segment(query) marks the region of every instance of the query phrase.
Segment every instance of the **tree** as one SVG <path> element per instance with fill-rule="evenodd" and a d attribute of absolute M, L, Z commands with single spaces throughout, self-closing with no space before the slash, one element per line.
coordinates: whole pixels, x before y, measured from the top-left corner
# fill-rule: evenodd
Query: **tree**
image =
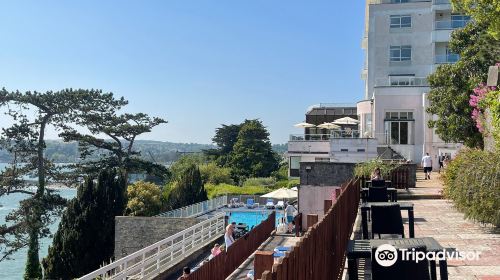
<path fill-rule="evenodd" d="M 500 0 L 452 0 L 453 10 L 456 11 L 464 12 L 467 14 L 472 16 L 476 22 L 482 25 L 486 23 L 488 32 L 491 36 L 500 41 Z"/>
<path fill-rule="evenodd" d="M 242 124 L 234 125 L 224 125 L 223 123 L 222 127 L 216 129 L 215 135 L 211 140 L 217 145 L 218 149 L 213 149 L 205 150 L 205 154 L 209 157 L 215 160 L 219 166 L 226 166 L 229 162 L 229 156 L 233 149 L 234 144 L 236 143 L 239 132 L 241 128 Z"/>
<path fill-rule="evenodd" d="M 204 184 L 210 183 L 216 185 L 224 183 L 227 184 L 235 184 L 231 176 L 231 169 L 227 167 L 221 167 L 217 166 L 214 162 L 208 162 L 210 163 L 203 164 L 199 166 L 200 171 L 203 183 Z"/>
<path fill-rule="evenodd" d="M 126 211 L 127 214 L 133 216 L 152 216 L 158 214 L 161 208 L 161 192 L 160 187 L 152 183 L 138 181 L 133 184 L 128 186 L 127 191 L 127 199 L 128 199 Z"/>
<path fill-rule="evenodd" d="M 230 155 L 230 164 L 234 176 L 240 183 L 243 178 L 256 177 L 266 177 L 270 176 L 272 172 L 278 169 L 279 165 L 279 160 L 277 155 L 273 151 L 269 138 L 269 134 L 266 129 L 259 120 L 245 120 L 239 132 L 236 142 Z"/>
<path fill-rule="evenodd" d="M 77 141 L 79 144 L 80 156 L 83 161 L 78 165 L 79 169 L 78 173 L 95 174 L 104 168 L 115 167 L 123 168 L 127 179 L 130 172 L 146 172 L 151 175 L 162 177 L 167 175 L 168 171 L 163 165 L 150 162 L 139 158 L 140 153 L 133 148 L 136 139 L 139 135 L 150 132 L 154 127 L 168 122 L 160 118 L 150 117 L 145 113 L 129 114 L 123 114 L 118 116 L 113 113 L 103 112 L 96 112 L 91 114 L 87 113 L 78 116 L 78 124 L 84 125 L 89 129 L 91 134 L 85 134 L 80 132 L 73 128 L 68 128 L 61 135 L 65 141 Z M 101 159 L 84 161 L 90 156 L 97 152 L 99 152 Z M 108 141 L 97 136 L 102 135 L 109 138 Z"/>
<path fill-rule="evenodd" d="M 111 114 L 125 103 L 122 99 L 116 100 L 111 93 L 104 94 L 100 91 L 94 90 L 77 90 L 67 89 L 56 92 L 49 91 L 44 93 L 36 92 L 10 92 L 3 88 L 0 92 L 0 107 L 7 107 L 6 114 L 14 120 L 14 124 L 10 127 L 2 129 L 0 140 L 1 147 L 14 155 L 14 163 L 0 174 L 0 195 L 19 192 L 31 195 L 31 197 L 22 202 L 19 209 L 9 215 L 8 219 L 14 225 L 0 227 L 0 240 L 5 241 L 2 245 L 3 256 L 0 260 L 4 259 L 22 247 L 29 246 L 25 278 L 41 278 L 38 251 L 38 238 L 49 235 L 47 226 L 52 220 L 50 215 L 59 212 L 66 202 L 56 194 L 47 190 L 45 186 L 48 180 L 57 181 L 62 178 L 61 169 L 56 167 L 53 162 L 44 157 L 44 152 L 46 148 L 45 135 L 48 126 L 52 126 L 59 132 L 67 130 L 67 124 L 75 121 L 78 115 L 85 113 Z M 37 179 L 35 193 L 26 189 L 29 184 L 22 177 L 29 174 L 36 175 Z M 16 237 L 16 243 L 9 242 L 8 234 Z M 33 118 L 28 112 L 35 113 Z M 28 235 L 28 239 L 21 237 Z M 24 163 L 21 167 L 18 162 Z"/>
<path fill-rule="evenodd" d="M 191 164 L 183 173 L 170 191 L 167 200 L 168 210 L 175 209 L 200 202 L 208 199 L 207 194 L 204 188 L 199 168 L 195 165 Z"/>
<path fill-rule="evenodd" d="M 452 52 L 460 54 L 460 58 L 457 63 L 440 65 L 436 71 L 428 77 L 431 88 L 428 98 L 431 103 L 426 112 L 437 115 L 438 119 L 429 121 L 429 127 L 434 128 L 442 140 L 449 142 L 461 142 L 470 147 L 482 147 L 482 137 L 471 117 L 472 108 L 469 104 L 469 97 L 473 90 L 478 84 L 486 79 L 489 66 L 494 65 L 500 56 L 500 42 L 487 33 L 487 25 L 472 21 L 465 28 L 454 31 L 449 45 Z"/>
<path fill-rule="evenodd" d="M 123 214 L 126 203 L 125 191 L 126 183 L 123 173 L 117 170 L 102 170 L 96 181 L 92 177 L 88 177 L 78 188 L 77 197 L 71 200 L 63 215 L 47 257 L 42 260 L 46 279 L 73 279 L 84 275 L 96 269 L 105 262 L 109 261 L 113 257 L 114 249 L 114 221 L 115 217 Z"/>

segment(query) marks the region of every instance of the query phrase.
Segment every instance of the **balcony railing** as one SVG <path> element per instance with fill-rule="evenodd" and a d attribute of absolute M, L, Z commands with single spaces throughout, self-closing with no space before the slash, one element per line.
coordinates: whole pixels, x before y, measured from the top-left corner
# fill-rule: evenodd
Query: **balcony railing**
<path fill-rule="evenodd" d="M 424 77 L 409 77 L 391 76 L 387 78 L 377 79 L 375 85 L 376 87 L 385 86 L 428 86 L 428 82 L 426 78 Z"/>
<path fill-rule="evenodd" d="M 433 4 L 438 5 L 451 4 L 450 0 L 433 0 Z"/>
<path fill-rule="evenodd" d="M 227 205 L 227 196 L 220 196 L 210 200 L 204 201 L 166 212 L 157 215 L 155 215 L 159 217 L 180 218 L 195 217 L 212 211 Z"/>
<path fill-rule="evenodd" d="M 290 135 L 290 141 L 328 141 L 331 139 L 353 138 L 360 138 L 360 131 L 358 130 L 349 130 L 351 131 L 344 130 L 341 130 L 337 131 L 332 131 L 332 133 L 328 134 L 294 134 Z"/>
<path fill-rule="evenodd" d="M 435 29 L 438 30 L 447 30 L 461 28 L 465 27 L 468 22 L 471 21 L 468 19 L 465 19 L 461 20 L 446 20 L 436 21 L 435 24 Z"/>
<path fill-rule="evenodd" d="M 445 55 L 436 55 L 435 58 L 435 63 L 438 64 L 456 63 L 459 59 L 459 55 L 457 54 L 447 54 Z"/>

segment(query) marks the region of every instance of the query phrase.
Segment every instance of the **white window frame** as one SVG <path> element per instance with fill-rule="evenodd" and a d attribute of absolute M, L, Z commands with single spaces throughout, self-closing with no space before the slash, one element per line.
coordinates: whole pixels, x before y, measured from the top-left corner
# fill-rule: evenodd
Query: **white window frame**
<path fill-rule="evenodd" d="M 394 62 L 411 61 L 412 59 L 412 46 L 410 45 L 392 46 L 391 44 L 390 48 L 389 53 L 390 62 Z M 410 54 L 409 56 L 403 56 L 403 50 L 409 50 Z M 398 51 L 399 53 L 399 55 L 395 56 L 393 56 L 393 51 Z"/>
<path fill-rule="evenodd" d="M 411 15 L 391 15 L 390 18 L 390 27 L 391 29 L 406 28 L 411 28 L 412 26 L 412 19 Z M 402 20 L 404 19 L 402 18 L 408 18 L 410 19 L 409 24 L 409 26 L 403 26 Z M 393 19 L 394 19 L 398 21 L 397 23 L 393 23 Z"/>

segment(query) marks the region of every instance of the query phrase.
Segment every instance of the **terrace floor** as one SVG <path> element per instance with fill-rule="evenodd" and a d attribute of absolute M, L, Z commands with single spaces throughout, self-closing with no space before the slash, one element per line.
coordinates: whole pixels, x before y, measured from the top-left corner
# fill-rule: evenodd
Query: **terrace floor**
<path fill-rule="evenodd" d="M 276 247 L 281 246 L 289 247 L 294 246 L 299 239 L 299 237 L 296 237 L 290 234 L 291 235 L 273 235 L 260 246 L 258 250 L 263 251 L 273 251 Z M 243 279 L 248 280 L 247 274 L 254 269 L 253 265 L 254 255 L 253 253 L 246 261 L 226 279 L 243 280 Z"/>
<path fill-rule="evenodd" d="M 423 176 L 420 173 L 417 178 L 417 188 L 411 190 L 415 195 L 413 199 L 410 195 L 406 201 L 414 202 L 415 224 L 415 233 L 416 237 L 434 237 L 444 248 L 455 248 L 458 252 L 480 251 L 481 252 L 479 261 L 464 261 L 448 260 L 448 267 L 449 279 L 454 280 L 500 280 L 500 231 L 488 226 L 482 225 L 465 219 L 463 214 L 459 212 L 455 209 L 450 201 L 442 199 L 424 199 L 418 194 L 439 194 L 442 189 L 442 185 L 438 174 L 434 173 L 431 180 L 423 180 Z M 369 274 L 362 275 L 361 268 L 363 265 L 369 272 L 370 260 L 360 260 L 360 279 L 371 279 Z M 407 213 L 406 211 L 402 211 L 403 217 L 405 224 L 405 235 L 409 235 Z M 361 238 L 357 236 L 354 238 Z"/>

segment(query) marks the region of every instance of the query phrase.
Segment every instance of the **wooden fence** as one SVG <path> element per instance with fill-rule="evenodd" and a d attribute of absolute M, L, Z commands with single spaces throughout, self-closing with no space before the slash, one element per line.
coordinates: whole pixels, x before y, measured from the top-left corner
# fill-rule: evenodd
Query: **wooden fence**
<path fill-rule="evenodd" d="M 186 279 L 191 280 L 224 280 L 246 260 L 270 235 L 275 228 L 276 218 L 276 213 L 272 212 L 267 219 L 262 222 L 248 233 L 234 242 L 228 249 L 201 266 L 200 268 L 190 274 Z"/>
<path fill-rule="evenodd" d="M 406 189 L 410 187 L 415 187 L 415 178 L 411 178 L 416 176 L 415 172 L 413 171 L 416 169 L 413 169 L 406 165 L 403 165 L 392 171 L 388 178 L 383 178 L 391 181 L 391 187 L 398 189 Z M 365 181 L 370 180 L 370 177 L 366 177 L 362 176 L 361 179 L 360 184 L 364 184 Z"/>
<path fill-rule="evenodd" d="M 261 275 L 256 275 L 255 279 L 270 280 L 307 280 L 312 279 L 316 280 L 337 279 L 341 279 L 344 267 L 345 257 L 348 241 L 352 232 L 353 225 L 357 215 L 360 197 L 359 181 L 352 180 L 341 186 L 342 190 L 340 195 L 327 212 L 323 219 L 308 229 L 306 233 L 290 251 L 272 267 L 272 271 L 266 271 Z"/>

